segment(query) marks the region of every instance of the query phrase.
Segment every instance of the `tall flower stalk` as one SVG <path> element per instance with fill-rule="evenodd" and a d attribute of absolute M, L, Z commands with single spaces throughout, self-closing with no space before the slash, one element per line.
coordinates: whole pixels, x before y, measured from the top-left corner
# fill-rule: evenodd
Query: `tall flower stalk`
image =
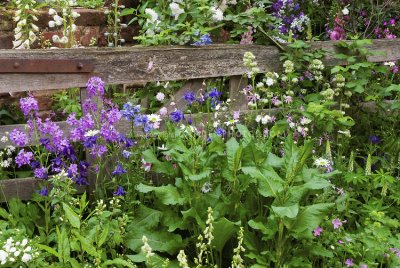
<path fill-rule="evenodd" d="M 36 1 L 32 0 L 16 0 L 14 2 L 17 7 L 17 12 L 16 10 L 14 20 L 17 24 L 17 26 L 14 30 L 14 34 L 13 49 L 29 49 L 34 43 L 37 39 L 37 33 L 40 29 L 33 23 L 38 20 L 37 16 L 37 10 L 35 9 Z"/>

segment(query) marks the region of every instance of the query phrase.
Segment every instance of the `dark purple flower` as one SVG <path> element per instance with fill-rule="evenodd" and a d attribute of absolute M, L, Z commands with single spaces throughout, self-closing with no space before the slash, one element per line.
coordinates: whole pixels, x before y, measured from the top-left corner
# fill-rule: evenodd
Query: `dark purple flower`
<path fill-rule="evenodd" d="M 94 148 L 92 147 L 96 144 L 98 137 L 99 136 L 88 136 L 87 138 L 86 136 L 86 140 L 83 143 L 83 145 L 87 148 Z"/>
<path fill-rule="evenodd" d="M 369 141 L 373 144 L 379 144 L 381 141 L 379 136 L 378 136 L 373 135 L 369 137 Z"/>
<path fill-rule="evenodd" d="M 113 193 L 114 195 L 119 196 L 124 196 L 126 193 L 123 188 L 122 186 L 118 186 L 117 190 Z"/>
<path fill-rule="evenodd" d="M 42 196 L 48 196 L 49 191 L 47 187 L 44 187 L 40 190 L 38 190 L 38 193 Z"/>
<path fill-rule="evenodd" d="M 187 121 L 188 124 L 191 125 L 193 124 L 193 119 L 192 118 L 188 118 Z"/>
<path fill-rule="evenodd" d="M 51 169 L 52 167 L 52 171 L 56 172 L 60 172 L 65 167 L 65 163 L 60 156 L 55 157 L 51 162 L 52 162 Z"/>
<path fill-rule="evenodd" d="M 26 118 L 31 112 L 36 112 L 39 110 L 38 103 L 33 97 L 27 97 L 25 98 L 21 98 L 20 101 L 20 108 Z"/>
<path fill-rule="evenodd" d="M 28 143 L 28 139 L 27 135 L 23 132 L 19 131 L 18 129 L 14 129 L 10 134 L 10 140 L 15 144 L 21 147 L 23 147 Z"/>
<path fill-rule="evenodd" d="M 69 164 L 71 165 L 69 166 L 67 171 L 68 173 L 68 177 L 72 178 L 73 177 L 74 177 L 79 174 L 78 171 L 78 165 L 74 163 L 73 164 Z"/>
<path fill-rule="evenodd" d="M 101 79 L 100 77 L 93 77 L 89 79 L 87 85 L 88 95 L 89 97 L 93 97 L 97 95 L 102 98 L 104 95 L 104 87 L 105 87 L 104 83 Z"/>
<path fill-rule="evenodd" d="M 81 176 L 77 176 L 77 177 L 73 179 L 76 184 L 80 186 L 86 185 L 90 185 L 89 184 L 86 179 L 85 177 Z"/>
<path fill-rule="evenodd" d="M 185 93 L 183 97 L 183 99 L 187 101 L 189 105 L 193 105 L 191 104 L 196 101 L 196 97 L 194 92 L 193 91 L 189 91 Z"/>
<path fill-rule="evenodd" d="M 33 161 L 30 163 L 30 167 L 33 169 L 39 168 L 40 166 L 40 162 L 38 161 Z"/>
<path fill-rule="evenodd" d="M 112 173 L 112 175 L 121 175 L 127 172 L 122 166 L 123 165 L 118 164 L 116 168 Z"/>
<path fill-rule="evenodd" d="M 34 156 L 32 152 L 25 152 L 25 151 L 23 148 L 18 154 L 15 159 L 16 164 L 20 167 L 24 165 L 29 165 Z"/>
<path fill-rule="evenodd" d="M 177 123 L 183 120 L 184 119 L 184 115 L 183 112 L 177 109 L 175 111 L 170 114 L 170 118 L 173 122 Z"/>
<path fill-rule="evenodd" d="M 34 170 L 34 174 L 35 178 L 43 179 L 47 179 L 48 177 L 48 175 L 47 168 L 43 167 L 39 167 Z"/>

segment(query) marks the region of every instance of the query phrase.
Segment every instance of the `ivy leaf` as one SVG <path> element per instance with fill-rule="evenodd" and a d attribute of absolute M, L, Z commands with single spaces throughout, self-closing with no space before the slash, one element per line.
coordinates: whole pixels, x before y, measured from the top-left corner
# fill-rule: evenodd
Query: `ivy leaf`
<path fill-rule="evenodd" d="M 67 219 L 73 227 L 79 229 L 80 227 L 80 219 L 78 215 L 73 211 L 71 207 L 70 207 L 65 203 L 63 203 L 63 209 L 65 213 L 65 215 Z"/>
<path fill-rule="evenodd" d="M 291 219 L 295 218 L 298 214 L 299 210 L 299 205 L 297 204 L 295 204 L 291 206 L 287 206 L 281 207 L 271 206 L 272 210 L 276 213 L 275 214 L 281 218 L 282 218 L 286 217 Z"/>

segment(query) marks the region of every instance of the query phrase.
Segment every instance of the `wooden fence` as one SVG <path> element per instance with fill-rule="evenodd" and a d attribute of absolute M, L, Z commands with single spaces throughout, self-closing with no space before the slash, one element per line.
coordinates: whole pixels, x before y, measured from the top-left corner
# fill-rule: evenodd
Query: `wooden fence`
<path fill-rule="evenodd" d="M 51 65 L 49 71 L 36 73 L 31 69 L 25 72 L 14 72 L 0 73 L 0 93 L 9 93 L 25 91 L 36 91 L 52 89 L 63 89 L 77 87 L 84 88 L 89 77 L 100 76 L 106 84 L 143 84 L 148 82 L 182 80 L 186 80 L 184 86 L 176 92 L 174 99 L 178 107 L 183 104 L 182 98 L 184 93 L 189 90 L 197 91 L 202 85 L 204 79 L 226 76 L 230 78 L 229 87 L 231 100 L 235 109 L 246 110 L 246 101 L 240 91 L 246 84 L 246 80 L 242 76 L 247 70 L 243 65 L 243 56 L 245 52 L 250 51 L 255 55 L 261 72 L 274 71 L 279 71 L 281 67 L 279 50 L 273 46 L 247 45 L 210 45 L 212 46 L 192 47 L 173 46 L 165 47 L 92 48 L 74 49 L 40 50 L 0 50 L 0 60 L 14 61 L 14 66 L 17 70 L 21 63 L 45 61 L 53 61 L 54 68 L 60 70 L 56 63 L 72 60 L 80 63 L 79 69 L 89 62 L 95 68 L 90 72 L 73 72 L 63 73 L 59 71 L 51 73 Z M 32 178 L 12 179 L 0 180 L 0 202 L 16 197 L 27 201 L 37 189 L 39 180 Z M 367 58 L 372 62 L 396 61 L 400 59 L 400 39 L 392 40 L 375 40 L 372 45 L 367 46 L 371 52 L 383 52 Z M 331 66 L 345 63 L 336 59 L 333 55 L 341 50 L 332 41 L 327 42 L 312 42 L 312 49 L 322 49 L 326 51 L 325 64 Z M 26 129 L 26 125 L 8 125 L 0 127 L 0 137 L 15 128 Z M 119 130 L 130 129 L 130 123 L 123 121 L 118 126 Z M 70 127 L 65 121 L 56 123 L 66 132 Z M 86 95 L 85 89 L 82 89 L 82 102 Z M 8 143 L 0 143 L 0 149 L 10 144 Z"/>

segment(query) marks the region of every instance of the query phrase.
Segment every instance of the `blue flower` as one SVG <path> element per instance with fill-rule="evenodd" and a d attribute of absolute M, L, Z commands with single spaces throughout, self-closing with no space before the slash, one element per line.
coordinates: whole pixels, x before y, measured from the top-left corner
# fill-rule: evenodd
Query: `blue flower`
<path fill-rule="evenodd" d="M 39 189 L 38 192 L 41 196 L 48 196 L 48 194 L 49 192 L 47 187 L 43 187 L 40 191 Z"/>
<path fill-rule="evenodd" d="M 177 123 L 183 120 L 184 119 L 184 115 L 182 111 L 178 110 L 176 110 L 170 114 L 170 118 L 173 122 Z"/>
<path fill-rule="evenodd" d="M 206 34 L 205 34 L 200 37 L 200 41 L 198 41 L 192 44 L 194 46 L 202 46 L 209 45 L 213 42 L 212 41 L 210 37 L 210 34 L 208 33 Z"/>
<path fill-rule="evenodd" d="M 130 157 L 133 153 L 129 151 L 125 150 L 122 152 L 123 157 L 127 159 L 130 158 Z"/>
<path fill-rule="evenodd" d="M 143 126 L 148 123 L 148 117 L 145 115 L 141 115 L 139 114 L 135 116 L 134 121 L 135 126 Z"/>
<path fill-rule="evenodd" d="M 126 193 L 123 188 L 122 186 L 118 186 L 117 190 L 113 193 L 114 195 L 119 196 L 124 196 Z"/>
<path fill-rule="evenodd" d="M 223 129 L 219 127 L 218 127 L 215 132 L 218 136 L 224 137 L 226 135 L 226 131 Z"/>
<path fill-rule="evenodd" d="M 86 178 L 82 176 L 79 176 L 74 179 L 74 180 L 77 185 L 81 186 L 85 185 L 89 185 L 89 184 L 86 179 Z"/>
<path fill-rule="evenodd" d="M 191 104 L 196 101 L 196 97 L 194 92 L 192 91 L 188 91 L 190 92 L 186 92 L 183 97 L 188 103 L 189 105 L 193 105 Z"/>
<path fill-rule="evenodd" d="M 373 135 L 369 137 L 369 141 L 373 144 L 379 144 L 381 141 L 379 136 L 378 136 Z"/>
<path fill-rule="evenodd" d="M 112 173 L 112 175 L 121 175 L 127 172 L 122 166 L 123 165 L 118 164 L 116 168 Z"/>
<path fill-rule="evenodd" d="M 208 93 L 208 97 L 215 99 L 218 99 L 221 94 L 222 96 L 222 92 L 220 92 L 216 89 L 218 88 L 214 88 Z"/>
<path fill-rule="evenodd" d="M 132 104 L 128 102 L 123 105 L 123 109 L 121 111 L 122 116 L 123 116 L 129 121 L 131 121 L 135 116 L 137 114 L 140 112 L 140 105 L 132 106 Z"/>
<path fill-rule="evenodd" d="M 91 148 L 96 144 L 98 137 L 99 136 L 91 136 L 87 137 L 85 141 L 84 140 L 83 145 L 87 148 Z"/>

